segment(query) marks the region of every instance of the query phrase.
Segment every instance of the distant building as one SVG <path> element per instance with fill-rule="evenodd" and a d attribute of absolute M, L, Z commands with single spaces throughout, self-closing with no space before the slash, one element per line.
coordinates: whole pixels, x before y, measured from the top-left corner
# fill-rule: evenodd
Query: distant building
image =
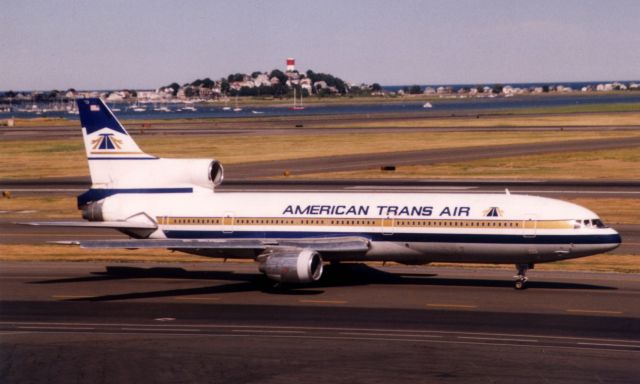
<path fill-rule="evenodd" d="M 609 83 L 605 84 L 598 84 L 596 87 L 596 91 L 612 91 L 613 89 L 613 85 Z"/>
<path fill-rule="evenodd" d="M 295 59 L 293 58 L 287 58 L 286 61 L 286 70 L 287 72 L 291 72 L 295 71 Z"/>
<path fill-rule="evenodd" d="M 514 88 L 510 85 L 506 85 L 502 88 L 502 92 L 504 95 L 511 96 L 515 93 L 515 92 Z"/>
<path fill-rule="evenodd" d="M 125 97 L 124 96 L 122 93 L 123 92 L 111 92 L 107 98 L 107 101 L 112 102 L 119 101 L 123 101 Z"/>
<path fill-rule="evenodd" d="M 204 99 L 208 99 L 212 98 L 213 94 L 213 90 L 211 88 L 201 87 L 200 87 L 198 91 L 199 91 L 199 97 Z"/>
<path fill-rule="evenodd" d="M 326 82 L 321 80 L 314 83 L 313 86 L 316 89 L 323 89 L 328 87 L 327 83 Z"/>
<path fill-rule="evenodd" d="M 311 79 L 307 78 L 302 78 L 299 83 L 301 88 L 307 90 L 308 94 L 311 94 L 312 92 L 312 84 Z"/>
<path fill-rule="evenodd" d="M 267 74 L 263 73 L 257 75 L 255 79 L 253 79 L 254 84 L 256 87 L 265 86 L 270 86 L 271 84 L 270 80 Z"/>

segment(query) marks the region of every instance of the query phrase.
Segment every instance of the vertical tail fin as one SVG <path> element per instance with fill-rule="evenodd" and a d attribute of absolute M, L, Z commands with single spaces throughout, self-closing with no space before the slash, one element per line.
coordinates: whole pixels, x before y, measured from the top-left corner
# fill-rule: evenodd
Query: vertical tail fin
<path fill-rule="evenodd" d="M 115 178 L 114 171 L 123 168 L 121 164 L 114 166 L 116 162 L 120 163 L 124 160 L 134 160 L 157 159 L 143 152 L 102 100 L 98 98 L 85 98 L 77 100 L 87 158 L 88 159 L 92 182 L 95 185 L 111 184 Z"/>
<path fill-rule="evenodd" d="M 89 160 L 109 158 L 134 157 L 150 157 L 141 150 L 125 129 L 102 100 L 98 98 L 77 99 L 77 101 L 87 156 Z"/>

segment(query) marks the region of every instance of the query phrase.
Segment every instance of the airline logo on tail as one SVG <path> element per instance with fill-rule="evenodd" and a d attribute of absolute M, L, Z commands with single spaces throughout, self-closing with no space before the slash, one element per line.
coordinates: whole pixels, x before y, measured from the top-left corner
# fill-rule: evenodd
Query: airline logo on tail
<path fill-rule="evenodd" d="M 113 133 L 105 133 L 99 135 L 99 138 L 92 140 L 93 147 L 91 148 L 95 150 L 97 149 L 106 150 L 120 150 L 122 146 L 123 141 L 114 137 Z"/>
<path fill-rule="evenodd" d="M 89 160 L 148 159 L 156 158 L 148 155 L 141 151 L 138 146 L 103 101 L 98 98 L 77 99 L 80 118 L 82 124 L 87 155 Z"/>

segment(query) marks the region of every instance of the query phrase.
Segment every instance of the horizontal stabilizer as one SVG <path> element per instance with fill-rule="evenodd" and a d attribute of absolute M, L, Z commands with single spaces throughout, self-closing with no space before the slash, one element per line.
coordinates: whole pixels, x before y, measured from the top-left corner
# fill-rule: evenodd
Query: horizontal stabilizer
<path fill-rule="evenodd" d="M 187 249 L 216 249 L 223 250 L 227 249 L 246 250 L 261 250 L 285 247 L 308 248 L 320 252 L 336 252 L 363 253 L 369 250 L 369 240 L 361 237 L 339 237 L 334 238 L 282 239 L 161 239 L 99 240 L 88 240 L 55 242 L 59 244 L 71 245 L 78 245 L 83 248 L 94 249 L 170 249 L 178 250 Z"/>
<path fill-rule="evenodd" d="M 43 222 L 30 222 L 16 223 L 22 225 L 42 226 L 69 227 L 99 228 L 126 229 L 157 229 L 157 225 L 150 222 L 146 223 L 142 222 L 116 221 L 97 221 L 93 222 L 87 221 L 45 221 Z"/>

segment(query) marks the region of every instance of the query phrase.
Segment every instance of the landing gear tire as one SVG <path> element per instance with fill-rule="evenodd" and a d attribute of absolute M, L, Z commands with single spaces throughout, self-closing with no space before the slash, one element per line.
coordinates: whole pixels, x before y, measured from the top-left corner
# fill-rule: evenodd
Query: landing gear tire
<path fill-rule="evenodd" d="M 532 264 L 517 264 L 516 266 L 517 270 L 517 274 L 515 277 L 516 279 L 514 287 L 517 290 L 522 290 L 526 289 L 527 285 L 526 284 L 528 280 L 527 276 L 526 278 L 526 273 L 528 269 L 533 269 L 534 265 Z"/>

